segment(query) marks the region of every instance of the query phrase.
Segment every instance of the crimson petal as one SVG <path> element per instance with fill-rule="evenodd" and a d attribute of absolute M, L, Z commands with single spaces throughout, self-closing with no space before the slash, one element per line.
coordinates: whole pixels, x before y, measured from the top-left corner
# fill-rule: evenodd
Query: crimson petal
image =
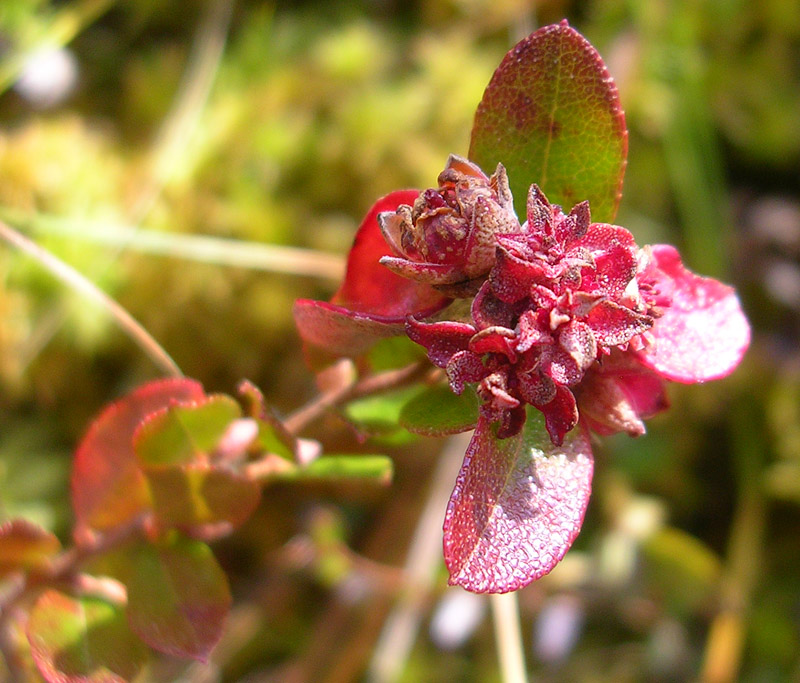
<path fill-rule="evenodd" d="M 516 436 L 500 440 L 489 421 L 482 415 L 469 446 L 446 512 L 444 527 L 444 548 L 446 564 L 450 573 L 450 583 L 478 593 L 501 593 L 519 589 L 551 571 L 564 555 L 578 534 L 590 496 L 593 460 L 588 437 L 582 429 L 573 430 L 562 446 L 553 447 L 539 417 L 530 411 L 524 427 Z"/>
<path fill-rule="evenodd" d="M 385 211 L 394 211 L 401 204 L 413 203 L 418 195 L 417 190 L 403 190 L 390 193 L 377 201 L 366 215 L 357 232 L 348 259 L 345 279 L 329 304 L 310 300 L 297 300 L 294 309 L 295 320 L 300 334 L 304 340 L 337 355 L 355 356 L 365 351 L 380 338 L 402 334 L 405 317 L 412 314 L 425 317 L 443 308 L 451 301 L 430 286 L 400 276 L 380 264 L 381 257 L 390 256 L 392 252 L 381 231 L 377 219 L 378 214 Z"/>

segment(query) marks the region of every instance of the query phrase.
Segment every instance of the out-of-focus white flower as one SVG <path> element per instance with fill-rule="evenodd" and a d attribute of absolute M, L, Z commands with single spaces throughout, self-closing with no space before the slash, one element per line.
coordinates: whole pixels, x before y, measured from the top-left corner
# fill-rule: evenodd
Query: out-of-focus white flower
<path fill-rule="evenodd" d="M 78 65 L 74 54 L 64 47 L 42 47 L 31 53 L 25 61 L 21 74 L 14 86 L 16 91 L 35 108 L 44 109 L 52 107 L 63 101 L 74 90 L 78 77 Z"/>
<path fill-rule="evenodd" d="M 455 650 L 464 644 L 483 620 L 486 611 L 487 601 L 484 596 L 453 588 L 446 592 L 435 609 L 430 624 L 430 636 L 435 645 L 442 650 Z"/>
<path fill-rule="evenodd" d="M 550 664 L 556 664 L 564 660 L 573 650 L 582 630 L 585 618 L 584 608 L 581 602 L 576 596 L 561 594 L 549 598 L 541 610 L 536 621 L 533 644 L 535 653 L 541 661 Z"/>

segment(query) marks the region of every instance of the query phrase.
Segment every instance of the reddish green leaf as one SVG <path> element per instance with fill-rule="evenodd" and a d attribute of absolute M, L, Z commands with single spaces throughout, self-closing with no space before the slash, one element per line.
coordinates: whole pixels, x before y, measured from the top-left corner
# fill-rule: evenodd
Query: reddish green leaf
<path fill-rule="evenodd" d="M 223 633 L 225 619 L 232 603 L 227 579 L 208 546 L 202 542 L 174 537 L 160 546 L 142 544 L 137 554 L 128 586 L 128 617 L 132 630 L 154 649 L 175 656 L 205 661 Z"/>
<path fill-rule="evenodd" d="M 41 569 L 47 566 L 51 558 L 61 550 L 61 545 L 56 536 L 44 529 L 24 519 L 13 519 L 0 525 L 0 577 L 11 572 L 22 570 L 27 571 Z"/>
<path fill-rule="evenodd" d="M 612 222 L 620 198 L 627 151 L 627 132 L 617 90 L 599 54 L 585 38 L 564 22 L 544 27 L 520 42 L 507 54 L 488 85 L 477 111 L 473 128 L 469 157 L 486 171 L 491 171 L 499 161 L 506 166 L 518 214 L 524 216 L 528 187 L 535 182 L 552 201 L 568 209 L 580 201 L 589 200 L 593 221 Z"/>
<path fill-rule="evenodd" d="M 140 464 L 145 467 L 160 467 L 188 463 L 208 458 L 219 443 L 230 424 L 241 416 L 241 409 L 234 399 L 224 394 L 204 397 L 191 403 L 174 404 L 151 416 L 143 423 L 134 436 L 134 447 Z"/>
<path fill-rule="evenodd" d="M 45 680 L 55 683 L 123 683 L 134 678 L 147 660 L 147 651 L 143 644 L 130 630 L 123 611 L 98 598 L 72 598 L 54 590 L 48 590 L 40 596 L 30 613 L 28 636 L 34 661 Z"/>
<path fill-rule="evenodd" d="M 519 589 L 546 574 L 561 560 L 580 530 L 591 490 L 593 459 L 587 435 L 581 426 L 569 432 L 562 446 L 553 446 L 545 429 L 541 414 L 531 408 L 522 432 L 508 439 L 497 439 L 493 425 L 481 417 L 469 446 L 446 512 L 444 527 L 445 560 L 450 573 L 450 583 L 474 592 L 501 593 Z"/>
<path fill-rule="evenodd" d="M 404 405 L 400 414 L 400 424 L 411 432 L 427 436 L 444 436 L 463 432 L 475 428 L 478 418 L 479 401 L 473 390 L 465 390 L 461 395 L 455 395 L 447 385 L 438 385 L 429 388 Z"/>
<path fill-rule="evenodd" d="M 423 317 L 443 308 L 449 300 L 431 287 L 397 275 L 379 263 L 379 258 L 393 254 L 380 231 L 377 219 L 378 212 L 393 211 L 401 204 L 413 204 L 419 193 L 414 190 L 400 190 L 392 193 L 378 200 L 369 211 L 358 230 L 352 247 L 349 253 L 345 280 L 329 303 L 302 299 L 295 302 L 294 314 L 299 333 L 305 341 L 322 348 L 335 355 L 350 356 L 360 355 L 379 339 L 404 333 L 405 315 L 416 314 Z"/>
<path fill-rule="evenodd" d="M 152 499 L 153 511 L 163 527 L 179 527 L 191 533 L 194 527 L 225 522 L 235 528 L 248 519 L 258 506 L 262 490 L 257 482 L 251 481 L 236 472 L 202 463 L 169 467 L 145 468 Z"/>
<path fill-rule="evenodd" d="M 133 434 L 147 416 L 175 402 L 199 400 L 204 396 L 202 385 L 193 380 L 181 378 L 154 381 L 144 385 L 106 408 L 92 424 L 76 451 L 71 482 L 73 506 L 79 526 L 101 529 L 113 527 L 133 518 L 149 505 L 146 486 L 133 447 Z"/>

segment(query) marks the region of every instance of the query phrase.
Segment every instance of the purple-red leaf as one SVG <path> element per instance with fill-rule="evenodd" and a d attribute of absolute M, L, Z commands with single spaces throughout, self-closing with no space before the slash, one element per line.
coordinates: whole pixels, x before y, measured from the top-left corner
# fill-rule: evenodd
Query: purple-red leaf
<path fill-rule="evenodd" d="M 481 417 L 468 449 L 446 512 L 444 527 L 444 550 L 451 583 L 474 592 L 502 593 L 519 589 L 546 574 L 559 562 L 579 532 L 590 495 L 593 459 L 587 435 L 581 427 L 567 434 L 562 446 L 553 446 L 538 414 L 530 409 L 524 428 L 518 435 L 505 439 L 498 439 L 493 425 Z"/>
<path fill-rule="evenodd" d="M 0 527 L 0 578 L 11 572 L 22 570 L 27 571 L 41 569 L 48 566 L 51 558 L 61 550 L 61 545 L 57 537 L 50 532 L 24 519 L 14 519 L 3 523 Z"/>
<path fill-rule="evenodd" d="M 400 204 L 413 204 L 419 193 L 415 190 L 403 190 L 390 193 L 377 201 L 370 210 L 359 227 L 349 254 L 345 279 L 342 285 L 332 298 L 330 303 L 301 299 L 295 302 L 294 315 L 300 336 L 307 342 L 323 348 L 335 355 L 356 356 L 364 352 L 376 341 L 385 337 L 402 334 L 406 314 L 417 314 L 423 317 L 441 309 L 449 300 L 430 286 L 399 276 L 378 262 L 381 257 L 394 255 L 383 237 L 377 219 L 378 214 L 385 211 L 395 211 Z"/>
<path fill-rule="evenodd" d="M 133 447 L 133 434 L 147 416 L 175 402 L 198 400 L 204 396 L 202 385 L 193 380 L 181 378 L 155 381 L 146 384 L 109 406 L 95 419 L 76 451 L 71 481 L 72 499 L 78 527 L 102 530 L 116 526 L 134 517 L 149 505 L 147 490 Z"/>
<path fill-rule="evenodd" d="M 486 170 L 501 162 L 506 166 L 519 216 L 525 215 L 525 202 L 530 184 L 537 183 L 552 202 L 567 208 L 588 199 L 594 221 L 612 221 L 620 198 L 627 151 L 627 132 L 617 90 L 599 54 L 585 38 L 564 22 L 544 27 L 520 42 L 506 55 L 487 87 L 476 114 L 468 157 Z"/>
<path fill-rule="evenodd" d="M 142 642 L 130 631 L 123 612 L 105 601 L 91 597 L 73 598 L 54 590 L 48 590 L 41 595 L 31 611 L 27 632 L 33 658 L 40 673 L 50 683 L 122 683 L 133 680 L 146 661 L 147 652 Z"/>
<path fill-rule="evenodd" d="M 139 549 L 128 585 L 128 617 L 132 630 L 150 646 L 166 654 L 205 661 L 221 636 L 231 601 L 231 596 L 227 579 L 208 546 L 201 542 L 173 536 L 170 542 L 155 546 L 144 543 Z"/>
<path fill-rule="evenodd" d="M 652 254 L 659 276 L 658 286 L 672 295 L 671 305 L 665 308 L 663 316 L 657 319 L 651 331 L 654 341 L 639 354 L 642 362 L 666 379 L 687 383 L 702 382 L 727 376 L 740 362 L 750 343 L 750 328 L 734 289 L 714 279 L 698 276 L 685 268 L 676 249 L 668 245 L 653 245 Z"/>

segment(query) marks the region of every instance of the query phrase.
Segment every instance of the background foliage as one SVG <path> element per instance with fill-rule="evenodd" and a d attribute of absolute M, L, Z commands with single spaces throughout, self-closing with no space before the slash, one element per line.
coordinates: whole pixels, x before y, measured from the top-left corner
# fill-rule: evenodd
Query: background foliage
<path fill-rule="evenodd" d="M 429 187 L 450 152 L 466 154 L 474 109 L 494 68 L 511 44 L 538 25 L 566 18 L 597 47 L 617 81 L 631 134 L 628 170 L 618 219 L 643 243 L 675 242 L 690 268 L 736 284 L 755 328 L 754 344 L 743 366 L 727 380 L 689 391 L 672 386 L 673 410 L 651 422 L 645 438 L 614 437 L 599 444 L 595 491 L 582 535 L 561 567 L 521 593 L 525 629 L 534 644 L 529 660 L 543 680 L 678 680 L 741 665 L 741 681 L 781 681 L 800 675 L 800 581 L 797 576 L 800 528 L 800 192 L 800 5 L 789 0 L 525 2 L 521 0 L 434 0 L 430 2 L 314 2 L 94 0 L 7 0 L 0 10 L 0 218 L 24 231 L 113 294 L 168 349 L 186 374 L 202 381 L 208 391 L 231 391 L 242 376 L 255 381 L 279 410 L 294 409 L 315 394 L 290 317 L 295 297 L 328 298 L 336 278 L 310 277 L 187 258 L 186 236 L 200 235 L 345 253 L 358 221 L 377 196 L 400 187 Z M 396 461 L 396 481 L 391 485 L 270 486 L 254 519 L 214 550 L 232 579 L 235 606 L 225 638 L 208 665 L 159 662 L 157 681 L 184 675 L 190 680 L 359 680 L 378 648 L 377 639 L 398 593 L 398 574 L 428 494 L 441 443 L 406 439 L 387 419 L 380 439 Z M 72 447 L 101 405 L 155 375 L 154 368 L 102 313 L 56 283 L 33 262 L 3 247 L 0 260 L 0 520 L 23 514 L 63 537 L 71 525 L 67 480 Z M 438 565 L 436 580 L 418 608 L 423 628 L 407 658 L 401 680 L 493 680 L 496 665 L 489 620 L 481 621 L 466 643 L 447 649 L 436 626 L 445 581 Z M 35 100 L 18 79 L 25 67 L 17 55 L 45 42 L 66 47 L 78 68 L 76 88 L 62 103 Z M 333 418 L 309 435 L 353 449 L 353 433 Z M 576 629 L 577 641 L 549 646 L 535 634 L 554 630 L 554 618 Z M 379 426 L 388 406 L 366 402 L 351 409 Z"/>

